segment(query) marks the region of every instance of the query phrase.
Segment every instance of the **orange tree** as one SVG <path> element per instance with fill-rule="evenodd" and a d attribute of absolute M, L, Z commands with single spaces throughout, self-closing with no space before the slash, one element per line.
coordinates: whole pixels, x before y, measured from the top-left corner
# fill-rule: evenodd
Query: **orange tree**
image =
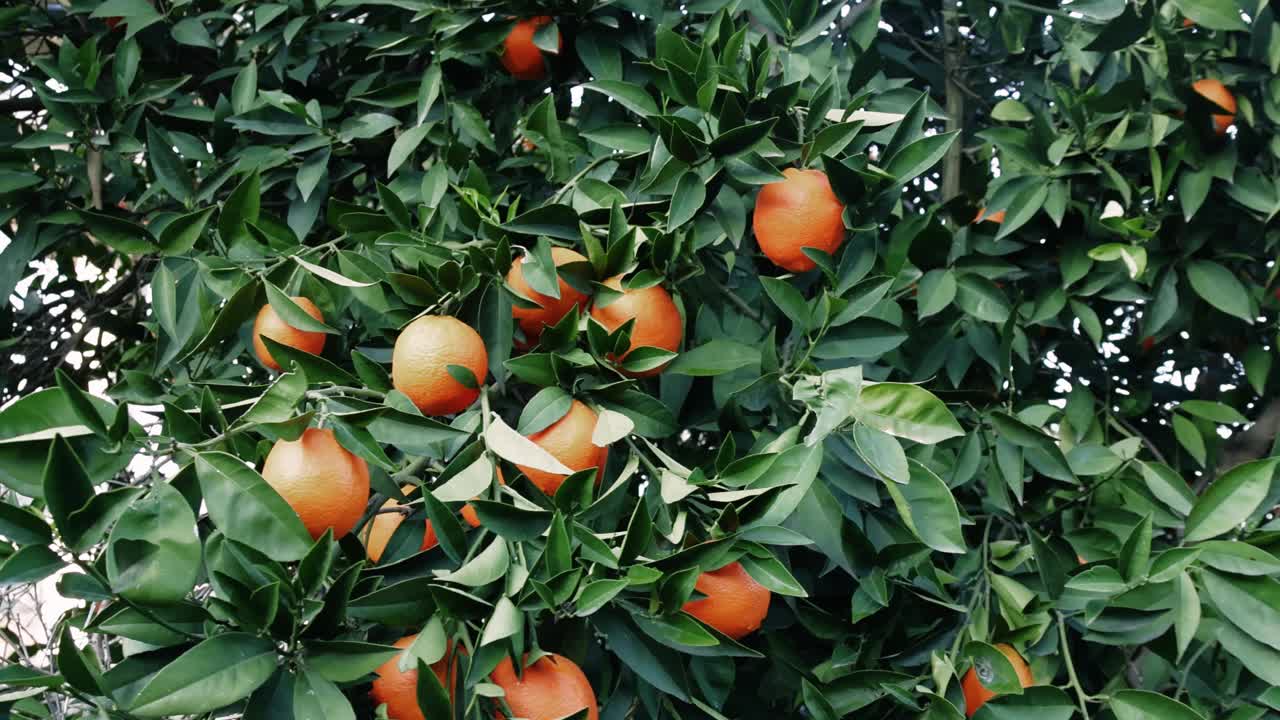
<path fill-rule="evenodd" d="M 1280 535 L 1269 510 L 1277 503 L 1274 388 L 1280 32 L 1273 6 L 1250 0 L 1043 0 L 439 3 L 428 0 L 78 0 L 1 6 L 0 257 L 4 369 L 0 374 L 0 583 L 5 593 L 0 715 L 15 718 L 817 718 L 1264 718 L 1280 706 Z"/>

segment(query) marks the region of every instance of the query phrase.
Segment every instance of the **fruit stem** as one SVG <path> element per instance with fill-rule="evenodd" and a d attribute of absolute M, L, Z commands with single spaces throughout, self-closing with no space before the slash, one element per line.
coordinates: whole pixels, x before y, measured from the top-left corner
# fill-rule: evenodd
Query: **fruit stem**
<path fill-rule="evenodd" d="M 1060 642 L 1071 686 L 1076 692 L 1081 712 L 1084 720 L 1091 720 L 1087 707 L 1087 701 L 1088 697 L 1080 684 L 1074 665 L 1068 643 L 1068 636 L 1066 628 L 1066 621 L 1062 613 L 1056 611 L 1059 625 Z"/>

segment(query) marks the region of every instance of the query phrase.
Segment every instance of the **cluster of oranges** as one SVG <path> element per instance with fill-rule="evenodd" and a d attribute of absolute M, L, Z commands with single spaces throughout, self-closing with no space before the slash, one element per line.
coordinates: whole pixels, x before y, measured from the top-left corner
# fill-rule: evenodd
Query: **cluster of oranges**
<path fill-rule="evenodd" d="M 344 536 L 361 521 L 369 496 L 369 473 L 365 461 L 342 448 L 331 430 L 311 428 L 295 441 L 277 441 L 264 463 L 262 476 L 290 504 L 314 538 L 331 529 L 335 537 Z M 396 340 L 392 357 L 392 383 L 426 415 L 441 416 L 461 412 L 475 403 L 488 372 L 489 355 L 477 330 L 453 316 L 426 315 L 409 322 Z M 625 290 L 620 276 L 603 283 L 619 295 L 612 302 L 592 304 L 590 298 L 559 278 L 559 298 L 534 291 L 523 274 L 523 257 L 515 262 L 506 276 L 507 285 L 537 306 L 512 308 L 513 320 L 521 332 L 514 342 L 519 351 L 535 347 L 545 327 L 553 326 L 574 310 L 584 311 L 611 332 L 632 320 L 631 349 L 648 346 L 676 352 L 683 338 L 683 320 L 669 292 L 659 285 Z M 805 247 L 833 255 L 845 240 L 844 208 L 822 171 L 788 168 L 780 181 L 765 186 L 757 196 L 752 225 L 761 252 L 776 265 L 791 272 L 811 271 L 817 264 L 804 251 Z M 510 658 L 502 660 L 489 678 L 505 691 L 505 701 L 517 717 L 550 720 L 588 708 L 591 720 L 599 718 L 595 694 L 583 671 L 570 659 L 549 653 L 518 673 Z M 741 639 L 759 628 L 767 615 L 772 594 L 737 561 L 700 575 L 694 587 L 699 597 L 684 604 L 683 610 L 730 638 Z M 574 472 L 595 468 L 600 479 L 607 463 L 608 447 L 591 443 L 598 416 L 589 406 L 575 399 L 562 419 L 527 437 Z M 423 720 L 416 698 L 417 670 L 400 671 L 398 656 L 378 668 L 371 694 L 393 720 Z M 324 349 L 324 334 L 292 328 L 267 304 L 256 317 L 253 333 L 254 350 L 264 366 L 279 371 L 261 337 L 316 355 Z M 552 19 L 539 17 L 518 21 L 504 43 L 502 63 L 515 78 L 534 80 L 545 77 L 545 61 L 532 36 Z M 361 534 L 370 560 L 378 563 L 391 536 L 405 519 L 395 499 L 388 499 Z M 992 696 L 973 669 L 964 677 L 962 685 L 970 717 Z M 457 646 L 430 668 L 452 696 L 457 677 Z M 549 495 L 554 494 L 567 476 L 517 465 L 531 483 Z M 1026 664 L 1011 647 L 1000 645 L 1026 687 L 1032 684 Z M 552 249 L 555 267 L 587 260 L 569 248 Z M 322 312 L 306 297 L 291 299 L 313 318 L 323 321 Z M 427 520 L 419 549 L 427 550 L 438 544 L 435 533 Z M 466 504 L 460 513 L 471 527 L 480 525 L 475 509 Z M 450 372 L 449 365 L 467 369 L 476 382 L 464 382 Z M 620 371 L 634 378 L 660 374 L 662 366 L 643 372 Z M 977 220 L 1003 221 L 1003 211 L 984 217 L 981 211 Z M 417 636 L 407 636 L 394 644 L 406 649 Z M 621 363 L 632 350 L 610 360 Z"/>

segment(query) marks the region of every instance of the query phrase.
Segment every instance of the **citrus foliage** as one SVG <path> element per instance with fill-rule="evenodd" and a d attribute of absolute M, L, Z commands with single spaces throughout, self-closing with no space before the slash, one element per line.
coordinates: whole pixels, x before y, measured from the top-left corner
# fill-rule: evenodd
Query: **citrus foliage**
<path fill-rule="evenodd" d="M 1259 718 L 1280 705 L 1280 540 L 1269 511 L 1279 495 L 1265 405 L 1274 350 L 1280 26 L 1268 5 L 1220 0 L 918 3 L 785 0 L 680 5 L 652 0 L 531 6 L 417 1 L 107 2 L 0 9 L 9 76 L 0 191 L 5 238 L 0 274 L 13 359 L 0 418 L 1 584 L 17 588 L 52 577 L 72 604 L 46 641 L 8 643 L 1 704 L 13 717 L 477 718 L 494 716 L 619 718 L 964 717 Z M 96 378 L 110 381 L 109 400 L 84 390 Z M 60 367 L 67 350 L 85 351 L 77 369 Z M 49 278 L 32 278 L 30 260 L 52 264 Z M 43 333 L 70 321 L 67 344 Z"/>

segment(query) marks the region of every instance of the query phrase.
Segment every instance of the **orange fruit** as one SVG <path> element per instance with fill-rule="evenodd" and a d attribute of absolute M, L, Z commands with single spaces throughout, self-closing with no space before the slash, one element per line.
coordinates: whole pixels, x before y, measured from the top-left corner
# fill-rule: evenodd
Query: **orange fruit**
<path fill-rule="evenodd" d="M 612 358 L 621 362 L 635 347 L 650 346 L 677 352 L 683 337 L 683 325 L 679 310 L 668 292 L 660 284 L 642 289 L 622 290 L 621 275 L 604 281 L 606 286 L 623 293 L 621 297 L 602 307 L 597 305 L 592 308 L 591 315 L 607 329 L 612 332 L 629 320 L 635 318 L 630 340 L 630 349 L 620 358 Z M 643 372 L 626 374 L 636 377 L 647 377 L 658 375 L 666 365 Z"/>
<path fill-rule="evenodd" d="M 417 668 L 402 672 L 398 669 L 400 655 L 396 655 L 377 668 L 376 672 L 379 677 L 372 684 L 371 695 L 375 703 L 387 705 L 387 715 L 392 720 L 426 720 L 417 702 L 417 686 L 418 672 Z M 431 669 L 443 686 L 449 690 L 451 703 L 454 699 L 454 691 L 458 668 L 451 645 L 441 660 L 431 665 Z M 412 635 L 397 640 L 393 646 L 402 649 L 407 648 L 418 636 Z"/>
<path fill-rule="evenodd" d="M 701 573 L 695 584 L 695 589 L 706 597 L 685 603 L 683 610 L 724 634 L 736 640 L 742 638 L 758 629 L 768 612 L 771 596 L 771 592 L 751 577 L 739 562 L 734 562 L 717 570 Z"/>
<path fill-rule="evenodd" d="M 991 222 L 997 224 L 1001 224 L 1005 221 L 1006 214 L 1006 210 L 999 210 L 986 216 L 986 208 L 980 208 L 972 224 L 977 224 L 981 222 Z"/>
<path fill-rule="evenodd" d="M 465 522 L 473 528 L 479 527 L 481 523 L 476 510 L 469 502 L 461 508 L 460 512 Z M 500 484 L 505 485 L 505 481 L 501 469 L 497 469 L 497 476 Z"/>
<path fill-rule="evenodd" d="M 369 470 L 366 462 L 341 446 L 330 429 L 308 428 L 297 441 L 278 440 L 269 452 L 262 469 L 262 476 L 296 512 L 312 537 L 317 539 L 331 528 L 335 539 L 345 536 L 362 517 L 369 497 Z"/>
<path fill-rule="evenodd" d="M 1191 28 L 1195 26 L 1195 22 L 1188 18 L 1184 18 L 1182 25 L 1183 28 Z"/>
<path fill-rule="evenodd" d="M 366 547 L 368 558 L 375 563 L 379 561 L 389 541 L 406 516 L 398 512 L 380 512 L 373 517 L 364 530 L 362 539 Z M 425 523 L 424 537 L 418 551 L 425 551 L 435 546 L 438 541 L 431 523 L 428 519 Z M 391 497 L 380 507 L 384 510 L 399 507 L 398 501 Z M 408 495 L 415 487 L 410 484 L 402 487 L 402 492 Z"/>
<path fill-rule="evenodd" d="M 491 674 L 490 679 L 504 690 L 506 703 L 515 716 L 527 720 L 557 720 L 588 708 L 588 720 L 598 720 L 599 714 L 595 692 L 580 667 L 567 658 L 556 654 L 547 654 L 529 666 L 518 677 L 510 657 L 504 657 Z M 495 717 L 504 717 L 500 711 Z"/>
<path fill-rule="evenodd" d="M 580 308 L 585 306 L 588 298 L 566 283 L 563 278 L 558 279 L 559 299 L 541 294 L 532 289 L 525 280 L 522 268 L 525 258 L 519 258 L 511 267 L 506 277 L 508 285 L 522 295 L 541 306 L 533 309 L 513 306 L 512 313 L 524 334 L 525 342 L 516 344 L 523 349 L 535 345 L 544 327 L 558 322 L 576 306 Z M 569 248 L 553 247 L 551 253 L 555 266 L 588 261 L 585 257 Z"/>
<path fill-rule="evenodd" d="M 822 171 L 788 168 L 783 171 L 784 180 L 765 185 L 758 194 L 753 217 L 753 229 L 760 249 L 775 264 L 794 273 L 813 269 L 817 265 L 802 252 L 802 248 L 814 248 L 833 255 L 846 238 L 843 217 L 844 207 L 834 193 L 826 174 Z"/>
<path fill-rule="evenodd" d="M 597 447 L 591 440 L 598 418 L 597 414 L 589 407 L 575 399 L 566 415 L 548 427 L 527 437 L 562 463 L 576 472 L 592 467 L 597 467 L 596 482 L 602 478 L 608 455 L 608 447 Z M 528 477 L 531 482 L 548 495 L 554 495 L 567 476 L 518 465 L 519 469 Z"/>
<path fill-rule="evenodd" d="M 515 78 L 523 80 L 539 80 L 545 77 L 546 71 L 542 50 L 534 44 L 534 36 L 538 29 L 553 21 L 548 15 L 518 20 L 503 42 L 503 52 L 500 58 L 503 65 Z M 563 36 L 558 36 L 559 46 L 563 50 Z"/>
<path fill-rule="evenodd" d="M 997 696 L 982 685 L 976 666 L 967 672 L 962 681 L 962 688 L 966 703 L 966 716 L 971 717 L 987 702 Z M 1014 648 L 1007 644 L 999 644 L 994 647 L 1002 652 L 1013 666 L 1023 688 L 1034 686 L 1034 680 L 1027 664 Z"/>
<path fill-rule="evenodd" d="M 425 415 L 447 415 L 465 410 L 479 395 L 479 388 L 470 388 L 455 379 L 448 371 L 448 365 L 458 365 L 470 370 L 478 383 L 483 383 L 488 371 L 488 355 L 482 339 L 474 329 L 456 318 L 448 316 L 424 316 L 415 320 L 403 329 L 394 345 L 391 374 L 394 387 L 404 393 Z"/>
<path fill-rule="evenodd" d="M 254 350 L 261 364 L 272 370 L 278 371 L 282 368 L 272 357 L 261 338 L 264 336 L 276 342 L 312 354 L 320 354 L 325 343 L 325 333 L 303 331 L 288 325 L 268 303 L 260 309 L 256 317 L 252 333 Z M 309 315 L 318 321 L 323 322 L 324 318 L 318 307 L 306 297 L 291 297 L 293 301 Z"/>
<path fill-rule="evenodd" d="M 1194 83 L 1192 87 L 1196 93 L 1223 109 L 1228 111 L 1228 114 L 1216 114 L 1212 115 L 1215 132 L 1220 136 L 1224 135 L 1232 124 L 1237 110 L 1237 103 L 1235 97 L 1220 81 L 1210 78 L 1205 78 Z"/>

